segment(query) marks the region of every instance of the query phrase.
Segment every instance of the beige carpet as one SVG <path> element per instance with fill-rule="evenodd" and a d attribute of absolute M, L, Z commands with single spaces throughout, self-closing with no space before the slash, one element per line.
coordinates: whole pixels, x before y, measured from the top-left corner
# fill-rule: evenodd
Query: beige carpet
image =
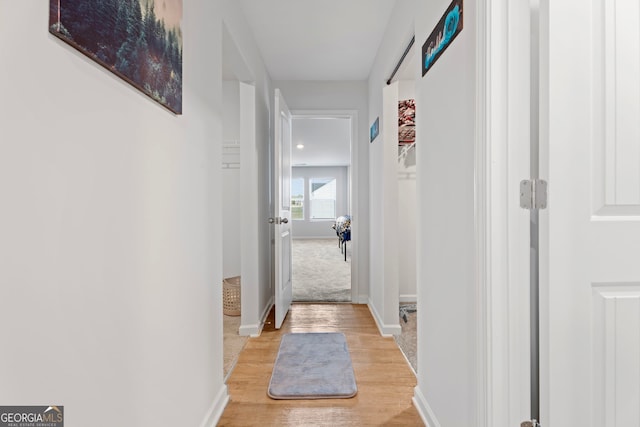
<path fill-rule="evenodd" d="M 400 335 L 394 337 L 398 345 L 410 364 L 416 374 L 418 370 L 417 361 L 417 312 L 408 312 L 406 314 L 407 322 L 405 323 L 404 319 L 400 316 L 400 323 L 402 331 Z"/>
<path fill-rule="evenodd" d="M 347 242 L 347 262 L 344 261 L 344 256 L 338 246 L 336 239 L 293 239 L 293 300 L 300 302 L 349 302 L 351 298 L 351 242 Z"/>
<path fill-rule="evenodd" d="M 240 326 L 240 316 L 231 316 L 223 315 L 223 342 L 224 364 L 224 375 L 225 379 L 235 365 L 238 356 L 246 344 L 248 337 L 238 335 L 238 331 Z"/>

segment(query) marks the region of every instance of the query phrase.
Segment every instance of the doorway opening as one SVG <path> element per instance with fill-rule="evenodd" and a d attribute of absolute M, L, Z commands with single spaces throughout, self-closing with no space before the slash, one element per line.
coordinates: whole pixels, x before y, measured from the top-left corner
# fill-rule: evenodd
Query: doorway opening
<path fill-rule="evenodd" d="M 397 220 L 394 225 L 397 232 L 397 273 L 399 310 L 401 333 L 394 337 L 413 370 L 417 373 L 417 312 L 418 308 L 417 293 L 417 267 L 416 260 L 417 240 L 417 198 L 416 175 L 417 168 L 416 155 L 416 135 L 417 129 L 415 119 L 416 108 L 421 108 L 415 103 L 416 95 L 415 82 L 419 68 L 415 46 L 412 41 L 405 52 L 405 56 L 400 64 L 394 81 L 389 80 L 388 85 L 383 92 L 383 101 L 385 105 L 384 124 L 393 129 L 393 137 L 397 144 L 397 170 L 397 214 Z"/>
<path fill-rule="evenodd" d="M 255 298 L 246 298 L 256 294 L 259 272 L 259 256 L 256 241 L 259 241 L 258 228 L 258 213 L 257 164 L 258 160 L 255 148 L 255 88 L 252 76 L 225 24 L 223 34 L 223 60 L 222 75 L 223 113 L 221 178 L 223 183 L 222 202 L 222 219 L 224 224 L 242 224 L 242 227 L 222 227 L 223 235 L 222 265 L 223 279 L 220 285 L 223 296 L 223 339 L 224 373 L 226 379 L 235 365 L 237 358 L 253 329 L 246 326 L 252 324 L 252 319 L 256 317 Z"/>
<path fill-rule="evenodd" d="M 351 115 L 337 114 L 316 114 L 299 112 L 294 114 L 292 122 L 292 168 L 291 191 L 293 251 L 293 300 L 300 302 L 350 302 L 352 298 L 352 268 L 353 250 L 350 239 L 340 239 L 335 227 L 337 219 L 351 218 L 352 213 L 351 190 L 353 121 Z"/>

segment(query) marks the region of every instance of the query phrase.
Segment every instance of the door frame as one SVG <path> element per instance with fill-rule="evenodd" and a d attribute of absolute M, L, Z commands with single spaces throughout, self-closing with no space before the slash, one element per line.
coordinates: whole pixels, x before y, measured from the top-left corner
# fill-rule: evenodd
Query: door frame
<path fill-rule="evenodd" d="M 519 181 L 530 177 L 530 128 L 531 40 L 530 31 L 531 5 L 527 2 L 517 4 L 506 0 L 479 0 L 477 4 L 476 35 L 476 108 L 475 199 L 477 316 L 476 345 L 477 401 L 476 426 L 516 426 L 530 417 L 529 292 L 530 268 L 530 227 L 529 212 L 519 207 Z"/>
<path fill-rule="evenodd" d="M 241 191 L 244 196 L 240 212 L 240 221 L 243 225 L 240 229 L 241 253 L 241 323 L 238 333 L 243 336 L 255 336 L 259 334 L 260 312 L 258 296 L 259 292 L 258 288 L 260 273 L 260 251 L 255 242 L 259 240 L 259 230 L 261 222 L 259 211 L 258 165 L 259 161 L 256 146 L 256 92 L 254 84 L 240 81 L 240 157 L 241 161 L 240 184 Z"/>
<path fill-rule="evenodd" d="M 364 232 L 358 221 L 360 211 L 358 202 L 359 196 L 359 189 L 358 134 L 358 110 L 305 110 L 297 109 L 291 111 L 293 119 L 300 118 L 349 118 L 351 123 L 350 163 L 349 172 L 349 204 L 352 218 L 351 231 L 352 239 L 350 243 L 352 253 L 351 272 L 351 303 L 356 304 L 365 304 L 368 300 L 368 294 L 361 295 L 361 291 L 368 289 L 364 286 L 361 286 L 360 281 L 363 276 L 359 273 L 360 269 L 367 265 L 362 258 L 365 252 L 360 250 L 360 237 Z"/>
<path fill-rule="evenodd" d="M 258 336 L 262 326 L 262 320 L 267 316 L 260 313 L 260 282 L 261 266 L 260 247 L 255 243 L 260 241 L 261 234 L 260 230 L 264 220 L 260 216 L 259 182 L 258 171 L 260 161 L 256 136 L 256 87 L 255 78 L 244 58 L 227 22 L 223 19 L 222 46 L 222 61 L 225 72 L 233 75 L 233 80 L 238 82 L 240 125 L 239 139 L 240 143 L 239 152 L 241 161 L 240 172 L 240 190 L 247 196 L 241 199 L 240 222 L 244 225 L 240 229 L 239 237 L 240 241 L 241 309 L 241 323 L 238 333 L 243 336 Z M 224 73 L 220 80 L 225 80 Z"/>

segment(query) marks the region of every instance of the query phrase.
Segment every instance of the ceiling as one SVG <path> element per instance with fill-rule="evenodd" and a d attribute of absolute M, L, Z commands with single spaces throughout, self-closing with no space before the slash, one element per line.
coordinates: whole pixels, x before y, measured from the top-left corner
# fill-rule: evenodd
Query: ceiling
<path fill-rule="evenodd" d="M 392 0 L 238 0 L 257 44 L 268 72 L 274 81 L 360 81 L 367 80 L 396 2 Z M 293 146 L 292 161 L 293 165 L 315 166 L 350 165 L 350 120 L 346 118 L 299 118 L 293 120 Z M 239 78 L 230 70 L 238 68 L 230 38 L 225 34 L 225 73 L 227 79 Z M 414 47 L 398 72 L 396 79 L 415 79 Z M 304 149 L 295 148 L 299 144 L 304 144 Z"/>
<path fill-rule="evenodd" d="M 393 9 L 396 4 L 395 0 L 239 0 L 269 73 L 273 80 L 292 80 L 315 81 L 338 80 L 367 80 Z"/>
<path fill-rule="evenodd" d="M 292 122 L 292 166 L 317 166 L 350 165 L 350 149 L 351 131 L 349 118 L 294 118 Z M 301 149 L 296 147 L 300 144 L 305 145 Z"/>

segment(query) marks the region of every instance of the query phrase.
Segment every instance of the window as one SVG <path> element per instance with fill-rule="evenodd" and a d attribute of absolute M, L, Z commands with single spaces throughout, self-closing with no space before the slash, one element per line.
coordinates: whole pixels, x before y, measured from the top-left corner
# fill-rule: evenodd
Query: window
<path fill-rule="evenodd" d="M 291 216 L 293 220 L 304 220 L 304 178 L 292 178 L 291 183 Z"/>
<path fill-rule="evenodd" d="M 310 219 L 336 219 L 336 178 L 312 178 L 309 180 L 310 196 Z"/>

